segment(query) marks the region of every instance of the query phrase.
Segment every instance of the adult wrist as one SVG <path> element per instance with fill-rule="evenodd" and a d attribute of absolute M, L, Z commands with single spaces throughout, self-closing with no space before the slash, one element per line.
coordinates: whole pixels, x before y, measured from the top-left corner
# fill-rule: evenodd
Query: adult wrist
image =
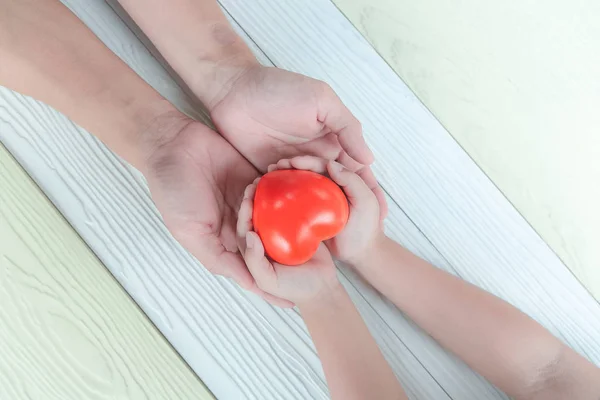
<path fill-rule="evenodd" d="M 183 131 L 185 127 L 194 122 L 194 120 L 182 113 L 165 100 L 166 104 L 159 106 L 152 110 L 150 110 L 141 117 L 139 121 L 137 137 L 138 148 L 137 162 L 132 164 L 145 175 L 149 172 L 151 160 L 156 159 L 155 155 L 178 137 L 179 133 Z"/>
<path fill-rule="evenodd" d="M 246 44 L 226 21 L 215 25 L 212 29 L 212 36 L 218 38 L 209 49 L 203 49 L 190 67 L 186 69 L 190 72 L 182 74 L 182 76 L 192 91 L 202 102 L 209 112 L 228 94 L 238 80 L 244 76 L 250 70 L 261 67 L 261 65 Z"/>

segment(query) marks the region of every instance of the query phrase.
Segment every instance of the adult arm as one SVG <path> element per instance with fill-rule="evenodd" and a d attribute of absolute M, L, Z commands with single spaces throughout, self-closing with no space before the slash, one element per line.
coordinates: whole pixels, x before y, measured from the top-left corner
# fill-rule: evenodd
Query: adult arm
<path fill-rule="evenodd" d="M 207 108 L 218 131 L 225 138 L 258 169 L 264 172 L 268 165 L 292 156 L 307 154 L 338 161 L 359 174 L 378 198 L 382 217 L 387 213 L 385 196 L 369 167 L 374 158 L 364 139 L 360 123 L 327 83 L 281 69 L 261 66 L 241 38 L 236 34 L 215 0 L 118 0 L 123 7 L 151 41 L 166 60 Z"/>
<path fill-rule="evenodd" d="M 48 104 L 103 141 L 108 147 L 143 173 L 148 181 L 153 198 L 167 226 L 176 239 L 212 272 L 233 278 L 242 286 L 261 295 L 237 250 L 234 216 L 246 185 L 256 177 L 257 171 L 223 138 L 207 127 L 186 117 L 161 96 L 106 47 L 75 15 L 58 0 L 3 0 L 0 4 L 0 84 Z M 275 298 L 264 296 L 271 302 L 284 305 Z M 210 158 L 207 149 L 219 156 Z"/>
<path fill-rule="evenodd" d="M 562 399 L 585 400 L 598 400 L 600 395 L 600 369 L 557 339 L 539 324 L 506 302 L 462 280 L 436 268 L 411 253 L 390 239 L 382 236 L 367 257 L 356 263 L 355 267 L 370 283 L 416 323 L 446 348 L 461 358 L 472 368 L 515 399 L 557 400 Z"/>
<path fill-rule="evenodd" d="M 249 68 L 260 64 L 243 41 L 235 32 L 225 17 L 216 0 L 118 0 L 121 5 L 144 32 L 171 66 L 209 109 L 223 97 L 235 79 Z"/>
<path fill-rule="evenodd" d="M 106 47 L 70 10 L 57 0 L 3 0 L 0 5 L 0 85 L 37 99 L 53 107 L 96 136 L 124 159 L 139 169 L 143 169 L 147 156 L 158 143 L 165 140 L 189 121 Z"/>

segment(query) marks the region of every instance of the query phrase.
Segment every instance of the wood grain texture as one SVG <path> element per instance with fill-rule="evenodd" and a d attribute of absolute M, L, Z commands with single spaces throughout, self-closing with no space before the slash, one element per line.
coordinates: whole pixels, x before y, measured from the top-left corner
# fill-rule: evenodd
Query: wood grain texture
<path fill-rule="evenodd" d="M 0 275 L 0 399 L 14 400 L 39 399 L 49 400 L 112 399 L 214 399 L 208 391 L 68 224 L 2 145 L 0 147 Z"/>
<path fill-rule="evenodd" d="M 500 2 L 473 0 L 457 2 L 390 0 L 332 0 L 338 6 L 479 165 L 592 293 L 600 301 L 600 248 L 596 245 L 600 234 L 600 134 L 600 114 L 596 111 L 600 100 L 600 24 L 600 2 L 589 0 L 566 2 L 557 0 L 547 1 Z"/>
<path fill-rule="evenodd" d="M 524 309 L 596 363 L 600 361 L 598 306 L 439 125 L 364 40 L 330 3 L 314 0 L 299 4 L 289 1 L 223 2 L 225 8 L 276 65 L 327 79 L 363 121 L 367 135 L 378 156 L 381 181 L 393 198 L 387 228 L 392 236 L 433 263 L 488 288 Z M 295 312 L 276 310 L 225 280 L 208 274 L 174 242 L 162 224 L 140 175 L 63 117 L 43 105 L 4 90 L 0 92 L 3 120 L 0 124 L 0 137 L 185 359 L 219 398 L 299 399 L 328 397 L 322 371 L 303 323 Z M 434 343 L 348 271 L 342 271 L 344 283 L 395 370 L 414 399 L 496 399 L 505 397 Z M 123 59 L 170 100 L 191 114 L 196 113 L 190 101 L 103 1 L 68 1 L 69 6 Z M 490 210 L 484 217 L 479 209 Z"/>

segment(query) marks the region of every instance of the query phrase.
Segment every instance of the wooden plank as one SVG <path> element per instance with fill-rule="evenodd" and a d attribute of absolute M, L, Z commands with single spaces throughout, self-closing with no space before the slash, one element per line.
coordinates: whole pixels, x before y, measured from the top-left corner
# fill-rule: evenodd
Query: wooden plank
<path fill-rule="evenodd" d="M 558 1 L 532 2 L 505 2 L 470 0 L 458 2 L 383 0 L 333 0 L 337 5 L 448 130 L 596 298 L 600 300 L 600 249 L 597 244 L 600 233 L 600 158 L 600 114 L 596 111 L 600 100 L 600 24 L 600 3 L 592 0 L 573 2 Z"/>
<path fill-rule="evenodd" d="M 76 400 L 83 399 L 212 399 L 212 396 L 95 256 L 1 144 L 0 146 L 0 266 L 0 394 L 0 398 L 13 400 L 38 399 Z"/>

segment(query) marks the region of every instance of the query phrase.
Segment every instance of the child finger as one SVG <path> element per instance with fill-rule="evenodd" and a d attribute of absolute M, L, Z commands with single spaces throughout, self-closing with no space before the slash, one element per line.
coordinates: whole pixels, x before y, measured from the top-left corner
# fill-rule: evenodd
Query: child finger
<path fill-rule="evenodd" d="M 379 185 L 379 184 L 374 174 L 369 166 L 360 166 L 362 167 L 355 171 L 356 174 L 360 176 L 360 177 L 365 183 L 370 190 L 374 192 L 377 187 L 378 189 Z"/>
<path fill-rule="evenodd" d="M 253 229 L 252 217 L 253 203 L 252 198 L 245 198 L 242 202 L 238 214 L 238 218 L 236 228 L 236 235 L 239 249 L 243 255 L 246 249 L 246 234 Z"/>
<path fill-rule="evenodd" d="M 259 288 L 265 290 L 266 288 L 273 287 L 274 283 L 276 283 L 276 276 L 273 267 L 265 256 L 264 247 L 257 233 L 251 231 L 246 233 L 246 249 L 244 255 L 245 262 L 250 272 L 256 281 Z"/>
<path fill-rule="evenodd" d="M 289 159 L 282 159 L 278 161 L 276 165 L 278 171 L 279 170 L 286 169 L 290 169 L 292 168 L 291 163 Z"/>
<path fill-rule="evenodd" d="M 296 169 L 310 171 L 321 174 L 325 174 L 327 171 L 327 164 L 328 160 L 319 157 L 311 156 L 305 155 L 307 156 L 299 156 L 294 158 L 290 160 L 291 166 Z"/>
<path fill-rule="evenodd" d="M 357 173 L 369 188 L 374 194 L 376 198 L 379 205 L 380 215 L 380 219 L 384 220 L 387 215 L 388 207 L 385 193 L 382 188 L 379 184 L 377 180 L 370 167 L 366 166 L 357 171 Z"/>
<path fill-rule="evenodd" d="M 254 184 L 251 184 L 245 189 L 243 197 L 245 199 L 250 198 L 248 199 L 253 199 L 256 191 L 257 185 L 257 183 L 252 183 Z"/>
<path fill-rule="evenodd" d="M 365 167 L 364 165 L 358 162 L 348 155 L 348 153 L 344 151 L 341 151 L 335 161 L 336 161 L 352 172 L 355 172 Z"/>
<path fill-rule="evenodd" d="M 330 161 L 327 166 L 330 177 L 340 186 L 342 187 L 351 204 L 355 206 L 359 205 L 365 201 L 369 201 L 374 194 L 361 177 L 345 168 L 340 164 L 334 161 Z"/>

